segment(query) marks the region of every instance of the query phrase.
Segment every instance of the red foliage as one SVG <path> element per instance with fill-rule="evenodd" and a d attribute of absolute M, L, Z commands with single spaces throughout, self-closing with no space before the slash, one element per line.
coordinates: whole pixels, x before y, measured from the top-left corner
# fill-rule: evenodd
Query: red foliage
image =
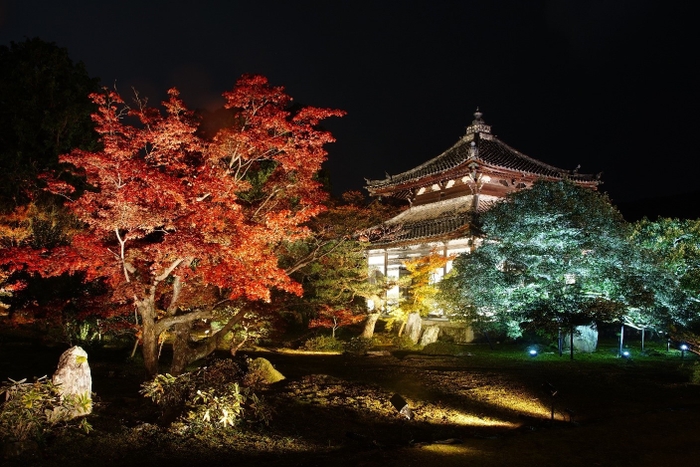
<path fill-rule="evenodd" d="M 156 335 L 169 327 L 175 316 L 190 310 L 202 310 L 223 299 L 269 300 L 272 287 L 298 294 L 302 289 L 277 264 L 276 248 L 281 241 L 302 238 L 309 233 L 303 224 L 321 211 L 325 195 L 315 177 L 326 157 L 325 144 L 334 141 L 330 134 L 315 127 L 322 119 L 344 114 L 335 110 L 303 108 L 293 113 L 286 109 L 291 100 L 280 87 L 271 87 L 262 76 L 242 76 L 232 91 L 225 93 L 228 108 L 236 110 L 236 125 L 220 130 L 210 141 L 198 135 L 198 123 L 173 88 L 162 112 L 144 105 L 128 108 L 117 93 L 109 91 L 91 97 L 100 107 L 94 118 L 103 148 L 96 152 L 75 150 L 59 159 L 76 167 L 93 188 L 69 203 L 69 208 L 88 228 L 73 238 L 71 245 L 49 251 L 15 248 L 0 261 L 11 267 L 47 276 L 84 271 L 86 281 L 102 280 L 112 289 L 112 301 L 130 314 L 136 306 L 146 326 L 152 313 Z M 72 187 L 52 181 L 50 188 L 69 198 Z M 128 118 L 137 120 L 126 124 Z"/>
<path fill-rule="evenodd" d="M 363 314 L 357 314 L 348 309 L 334 309 L 328 306 L 322 308 L 317 318 L 313 319 L 309 322 L 309 328 L 321 327 L 332 329 L 332 336 L 335 337 L 336 330 L 342 327 L 352 325 L 365 319 L 367 317 Z"/>

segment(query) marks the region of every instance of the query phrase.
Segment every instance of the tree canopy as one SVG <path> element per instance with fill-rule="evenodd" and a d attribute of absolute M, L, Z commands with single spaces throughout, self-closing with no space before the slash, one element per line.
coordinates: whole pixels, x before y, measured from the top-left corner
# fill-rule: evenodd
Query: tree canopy
<path fill-rule="evenodd" d="M 700 220 L 686 220 L 662 218 L 654 221 L 646 219 L 635 223 L 632 240 L 655 265 L 655 276 L 652 285 L 655 292 L 655 299 L 651 305 L 655 321 L 660 321 L 671 336 L 680 341 L 692 341 L 694 352 L 700 349 L 700 279 Z"/>
<path fill-rule="evenodd" d="M 636 256 L 628 241 L 629 228 L 620 214 L 604 194 L 566 181 L 555 182 L 537 181 L 531 188 L 512 193 L 479 216 L 481 238 L 475 252 L 457 257 L 452 274 L 441 283 L 447 303 L 454 312 L 485 328 L 497 327 L 517 337 L 525 327 L 553 334 L 560 329 L 568 330 L 576 325 L 620 319 L 629 301 L 634 299 L 632 292 L 638 285 Z"/>
<path fill-rule="evenodd" d="M 0 165 L 3 169 L 0 179 L 0 203 L 4 209 L 28 201 L 28 193 L 36 189 L 36 177 L 41 171 L 57 166 L 59 154 L 70 152 L 73 148 L 95 149 L 97 141 L 94 125 L 90 117 L 96 108 L 88 94 L 99 91 L 99 80 L 89 76 L 83 64 L 73 62 L 65 48 L 35 38 L 0 47 Z"/>
<path fill-rule="evenodd" d="M 73 187 L 54 178 L 48 181 L 49 189 L 66 197 L 69 210 L 85 224 L 85 230 L 75 234 L 69 244 L 46 250 L 26 246 L 2 250 L 2 262 L 17 270 L 24 270 L 46 276 L 82 272 L 86 281 L 102 281 L 111 291 L 111 302 L 117 312 L 137 314 L 147 373 L 152 376 L 158 372 L 158 342 L 166 330 L 174 334 L 173 372 L 180 372 L 188 362 L 212 351 L 217 341 L 245 316 L 248 303 L 269 300 L 272 288 L 299 294 L 303 290 L 278 263 L 277 250 L 280 244 L 309 236 L 307 222 L 322 211 L 326 194 L 315 177 L 326 157 L 324 145 L 333 141 L 331 134 L 316 127 L 324 118 L 343 115 L 342 111 L 305 107 L 289 111 L 291 99 L 281 87 L 270 86 L 264 77 L 247 75 L 238 80 L 233 90 L 224 94 L 227 107 L 235 110 L 235 119 L 209 139 L 198 135 L 198 123 L 173 88 L 162 112 L 137 100 L 135 106 L 128 106 L 116 92 L 106 90 L 92 96 L 99 109 L 94 117 L 102 148 L 95 151 L 76 149 L 59 160 L 71 164 L 92 188 L 75 199 Z M 214 318 L 226 324 L 213 339 L 194 344 L 190 332 L 195 321 Z"/>

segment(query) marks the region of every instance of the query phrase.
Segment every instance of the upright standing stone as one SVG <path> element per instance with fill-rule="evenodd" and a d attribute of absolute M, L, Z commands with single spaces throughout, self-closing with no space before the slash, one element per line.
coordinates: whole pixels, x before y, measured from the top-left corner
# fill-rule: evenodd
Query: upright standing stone
<path fill-rule="evenodd" d="M 70 397 L 75 401 L 67 417 L 71 418 L 86 415 L 92 412 L 92 384 L 90 368 L 87 359 L 87 354 L 80 346 L 74 346 L 63 353 L 59 359 L 58 367 L 52 378 L 53 383 L 57 386 L 62 398 Z M 82 401 L 85 403 L 76 403 Z"/>
<path fill-rule="evenodd" d="M 574 330 L 574 339 L 573 337 L 574 350 L 585 353 L 591 353 L 596 351 L 598 339 L 598 330 L 594 323 L 593 325 L 586 325 L 576 326 Z M 570 333 L 565 333 L 563 341 L 563 346 L 564 350 L 570 350 Z"/>
<path fill-rule="evenodd" d="M 422 319 L 419 313 L 415 312 L 408 314 L 405 329 L 405 333 L 411 340 L 415 344 L 417 344 L 421 335 L 422 325 Z"/>

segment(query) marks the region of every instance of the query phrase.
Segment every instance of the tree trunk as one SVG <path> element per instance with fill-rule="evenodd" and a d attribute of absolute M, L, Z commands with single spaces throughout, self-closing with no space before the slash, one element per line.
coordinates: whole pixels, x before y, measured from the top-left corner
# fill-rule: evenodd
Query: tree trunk
<path fill-rule="evenodd" d="M 230 351 L 231 356 L 235 357 L 237 353 L 238 350 L 244 345 L 248 338 L 248 336 L 245 336 L 239 343 L 235 344 L 232 342 L 231 346 Z"/>
<path fill-rule="evenodd" d="M 170 374 L 177 376 L 184 372 L 186 367 L 190 362 L 191 354 L 189 341 L 191 333 L 190 330 L 192 324 L 189 322 L 175 324 L 172 329 L 174 338 L 172 346 L 173 348 L 173 355 L 170 370 Z"/>
<path fill-rule="evenodd" d="M 483 334 L 486 339 L 489 346 L 490 350 L 494 350 L 494 347 L 492 342 L 491 339 L 490 339 L 487 331 L 483 331 Z"/>
<path fill-rule="evenodd" d="M 558 331 L 558 335 L 557 339 L 558 347 L 558 353 L 561 358 L 563 354 L 563 337 L 561 329 L 559 326 Z"/>
<path fill-rule="evenodd" d="M 367 319 L 365 323 L 363 331 L 360 337 L 364 339 L 371 339 L 374 333 L 376 324 L 380 315 L 379 311 L 368 315 Z"/>
<path fill-rule="evenodd" d="M 245 313 L 242 309 L 234 315 L 226 324 L 224 327 L 215 334 L 197 343 L 192 342 L 191 337 L 192 321 L 183 322 L 173 326 L 175 333 L 175 339 L 173 343 L 173 359 L 169 373 L 176 375 L 182 373 L 188 365 L 200 359 L 207 357 L 215 351 L 225 335 L 233 329 L 233 327 L 243 319 Z"/>
<path fill-rule="evenodd" d="M 398 337 L 401 337 L 405 328 L 406 324 L 406 320 L 404 319 L 402 322 L 398 332 Z"/>
<path fill-rule="evenodd" d="M 142 352 L 147 379 L 153 379 L 158 373 L 158 335 L 156 334 L 155 323 L 156 316 L 155 303 L 147 297 L 141 301 L 137 301 L 136 305 L 142 320 L 141 326 Z"/>
<path fill-rule="evenodd" d="M 570 360 L 574 360 L 574 326 L 572 325 L 570 329 Z"/>
<path fill-rule="evenodd" d="M 624 337 L 624 324 L 622 324 L 621 327 L 620 332 L 619 351 L 618 355 L 621 356 L 623 355 Z"/>

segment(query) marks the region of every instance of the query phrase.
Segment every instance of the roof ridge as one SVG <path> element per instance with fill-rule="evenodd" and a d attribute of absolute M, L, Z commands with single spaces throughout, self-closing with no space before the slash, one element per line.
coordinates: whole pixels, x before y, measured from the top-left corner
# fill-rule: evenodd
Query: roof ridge
<path fill-rule="evenodd" d="M 460 138 L 458 141 L 438 155 L 421 164 L 403 172 L 392 175 L 387 174 L 387 178 L 380 180 L 367 180 L 368 184 L 370 184 L 373 182 L 381 182 L 392 181 L 393 178 L 403 176 L 412 173 L 417 172 L 422 169 L 432 164 L 448 153 L 453 149 L 458 146 L 467 138 L 469 138 L 469 141 L 473 141 L 473 134 L 471 135 L 466 135 Z M 465 157 L 463 160 L 467 160 Z"/>
<path fill-rule="evenodd" d="M 575 170 L 565 169 L 558 167 L 552 165 L 525 154 L 509 145 L 494 135 L 490 135 L 490 138 L 482 138 L 486 140 L 490 139 L 494 140 L 514 153 L 518 156 L 526 160 L 535 164 L 556 172 L 564 172 L 568 174 L 576 174 Z"/>

